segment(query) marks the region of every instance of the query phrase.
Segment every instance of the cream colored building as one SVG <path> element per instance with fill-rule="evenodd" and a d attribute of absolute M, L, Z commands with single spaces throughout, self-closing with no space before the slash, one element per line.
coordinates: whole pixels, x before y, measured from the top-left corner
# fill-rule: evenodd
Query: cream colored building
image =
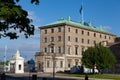
<path fill-rule="evenodd" d="M 36 66 L 37 70 L 40 71 L 49 72 L 53 72 L 53 68 L 54 67 L 55 67 L 55 72 L 59 71 L 70 70 L 70 68 L 76 65 L 81 65 L 81 60 L 83 51 L 85 51 L 88 47 L 93 46 L 94 46 L 95 43 L 104 42 L 105 44 L 109 43 L 113 43 L 116 37 L 115 35 L 105 31 L 101 26 L 97 27 L 95 27 L 90 23 L 86 23 L 82 21 L 83 22 L 78 22 L 70 20 L 70 17 L 66 18 L 68 19 L 59 19 L 59 20 L 47 25 L 39 27 L 40 29 L 40 52 L 37 52 L 35 56 Z M 53 60 L 55 65 L 53 66 Z"/>

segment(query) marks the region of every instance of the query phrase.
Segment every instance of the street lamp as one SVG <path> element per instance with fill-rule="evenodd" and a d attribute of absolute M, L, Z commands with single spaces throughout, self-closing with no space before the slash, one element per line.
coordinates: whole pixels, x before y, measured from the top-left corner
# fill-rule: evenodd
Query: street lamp
<path fill-rule="evenodd" d="M 52 53 L 53 65 L 53 80 L 54 80 L 55 76 L 55 56 L 56 56 L 54 52 L 54 43 L 49 44 L 51 45 L 47 45 L 50 46 L 50 52 Z"/>
<path fill-rule="evenodd" d="M 53 60 L 53 80 L 54 80 L 55 76 L 55 56 L 56 56 L 54 52 L 52 56 Z"/>

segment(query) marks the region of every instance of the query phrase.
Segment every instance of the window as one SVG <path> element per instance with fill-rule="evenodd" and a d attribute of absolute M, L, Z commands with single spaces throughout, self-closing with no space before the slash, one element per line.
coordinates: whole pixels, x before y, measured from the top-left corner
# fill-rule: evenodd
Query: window
<path fill-rule="evenodd" d="M 70 32 L 70 28 L 68 28 L 68 32 Z"/>
<path fill-rule="evenodd" d="M 82 29 L 82 35 L 84 35 L 84 31 Z"/>
<path fill-rule="evenodd" d="M 111 39 L 110 35 L 109 37 L 109 41 Z"/>
<path fill-rule="evenodd" d="M 88 31 L 87 33 L 88 37 L 90 34 Z"/>
<path fill-rule="evenodd" d="M 95 39 L 93 43 L 96 44 L 96 43 Z"/>
<path fill-rule="evenodd" d="M 19 70 L 21 70 L 21 65 L 19 63 Z"/>
<path fill-rule="evenodd" d="M 61 36 L 58 36 L 58 41 L 61 41 Z"/>
<path fill-rule="evenodd" d="M 83 52 L 81 52 L 83 56 L 84 51 L 84 47 L 83 46 L 81 51 Z"/>
<path fill-rule="evenodd" d="M 94 33 L 94 37 L 96 37 L 96 33 Z"/>
<path fill-rule="evenodd" d="M 90 44 L 90 40 L 88 38 L 88 44 Z"/>
<path fill-rule="evenodd" d="M 84 43 L 84 39 L 82 37 L 82 43 Z"/>
<path fill-rule="evenodd" d="M 59 32 L 61 32 L 61 28 L 59 26 L 58 31 Z"/>
<path fill-rule="evenodd" d="M 47 38 L 45 36 L 44 41 L 45 42 L 47 42 Z"/>
<path fill-rule="evenodd" d="M 51 46 L 51 53 L 54 53 L 54 46 Z"/>
<path fill-rule="evenodd" d="M 75 55 L 78 55 L 78 47 L 75 47 Z"/>
<path fill-rule="evenodd" d="M 44 51 L 45 52 L 47 52 L 47 48 L 45 46 Z"/>
<path fill-rule="evenodd" d="M 64 67 L 63 66 L 63 61 L 60 61 L 60 68 Z"/>
<path fill-rule="evenodd" d="M 71 61 L 72 60 L 68 59 L 68 68 L 72 67 L 71 66 Z"/>
<path fill-rule="evenodd" d="M 76 60 L 75 65 L 78 65 L 78 61 L 77 62 Z"/>
<path fill-rule="evenodd" d="M 58 53 L 61 53 L 61 46 L 59 46 L 58 49 Z"/>
<path fill-rule="evenodd" d="M 47 60 L 47 68 L 51 67 L 50 66 L 50 62 L 51 61 Z"/>
<path fill-rule="evenodd" d="M 54 42 L 54 37 L 51 37 L 51 42 Z"/>
<path fill-rule="evenodd" d="M 38 63 L 39 67 L 38 65 L 39 71 L 41 68 L 41 63 Z"/>
<path fill-rule="evenodd" d="M 47 34 L 47 30 L 45 30 L 45 34 Z"/>
<path fill-rule="evenodd" d="M 51 29 L 51 33 L 54 33 L 54 29 Z"/>
<path fill-rule="evenodd" d="M 70 36 L 68 36 L 68 41 L 70 41 Z"/>
<path fill-rule="evenodd" d="M 75 65 L 78 65 L 78 60 L 76 58 L 75 63 Z"/>
<path fill-rule="evenodd" d="M 100 38 L 102 38 L 102 35 L 100 33 Z"/>
<path fill-rule="evenodd" d="M 78 42 L 78 38 L 76 36 L 75 41 L 76 42 Z"/>
<path fill-rule="evenodd" d="M 106 35 L 105 38 L 106 40 Z"/>
<path fill-rule="evenodd" d="M 70 54 L 70 47 L 68 47 L 68 54 Z"/>
<path fill-rule="evenodd" d="M 78 33 L 78 29 L 77 30 L 76 28 L 75 33 Z"/>
<path fill-rule="evenodd" d="M 54 60 L 54 66 L 56 69 L 57 65 L 56 60 Z"/>

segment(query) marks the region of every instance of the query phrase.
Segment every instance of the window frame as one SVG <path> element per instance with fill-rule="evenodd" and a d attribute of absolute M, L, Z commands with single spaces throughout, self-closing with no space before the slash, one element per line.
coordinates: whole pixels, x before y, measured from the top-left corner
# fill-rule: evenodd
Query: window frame
<path fill-rule="evenodd" d="M 61 27 L 58 27 L 58 32 L 61 32 Z"/>
<path fill-rule="evenodd" d="M 53 42 L 54 42 L 54 37 L 52 36 L 50 41 Z"/>
<path fill-rule="evenodd" d="M 58 36 L 58 41 L 61 41 L 61 36 Z"/>
<path fill-rule="evenodd" d="M 61 51 L 61 46 L 58 46 L 58 53 L 61 53 L 62 49 Z"/>
<path fill-rule="evenodd" d="M 51 31 L 51 33 L 54 33 L 54 28 L 52 28 Z"/>
<path fill-rule="evenodd" d="M 44 32 L 45 31 L 44 33 L 47 34 L 47 30 L 45 28 Z"/>

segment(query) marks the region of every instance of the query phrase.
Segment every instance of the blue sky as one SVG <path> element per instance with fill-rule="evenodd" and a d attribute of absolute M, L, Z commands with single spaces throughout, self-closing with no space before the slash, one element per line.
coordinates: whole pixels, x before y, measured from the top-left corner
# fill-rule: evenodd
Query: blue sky
<path fill-rule="evenodd" d="M 14 55 L 15 54 L 17 49 L 19 49 L 22 57 L 23 56 L 26 60 L 33 58 L 34 58 L 35 51 L 36 52 L 40 51 L 40 39 L 39 35 L 40 35 L 38 27 L 42 25 L 48 24 L 57 20 L 61 18 L 66 18 L 69 16 L 70 16 L 72 20 L 77 21 L 81 21 L 81 16 L 79 12 L 79 8 L 80 10 L 82 0 L 40 0 L 40 4 L 38 5 L 32 5 L 30 2 L 30 0 L 20 0 L 20 2 L 18 4 L 22 5 L 22 8 L 28 11 L 29 15 L 29 18 L 33 19 L 33 24 L 36 26 L 35 35 L 30 37 L 29 39 L 25 39 L 23 35 L 18 39 L 16 40 L 9 40 L 9 38 L 4 38 L 0 39 L 0 60 L 3 60 L 5 51 L 4 47 L 7 45 L 7 59 L 10 59 L 12 55 Z M 90 22 L 94 25 L 96 26 L 100 26 L 100 24 L 104 28 L 110 32 L 115 34 L 118 36 L 120 36 L 120 7 L 119 2 L 120 4 L 120 0 L 83 0 L 83 7 L 84 15 L 84 19 L 86 22 Z"/>

